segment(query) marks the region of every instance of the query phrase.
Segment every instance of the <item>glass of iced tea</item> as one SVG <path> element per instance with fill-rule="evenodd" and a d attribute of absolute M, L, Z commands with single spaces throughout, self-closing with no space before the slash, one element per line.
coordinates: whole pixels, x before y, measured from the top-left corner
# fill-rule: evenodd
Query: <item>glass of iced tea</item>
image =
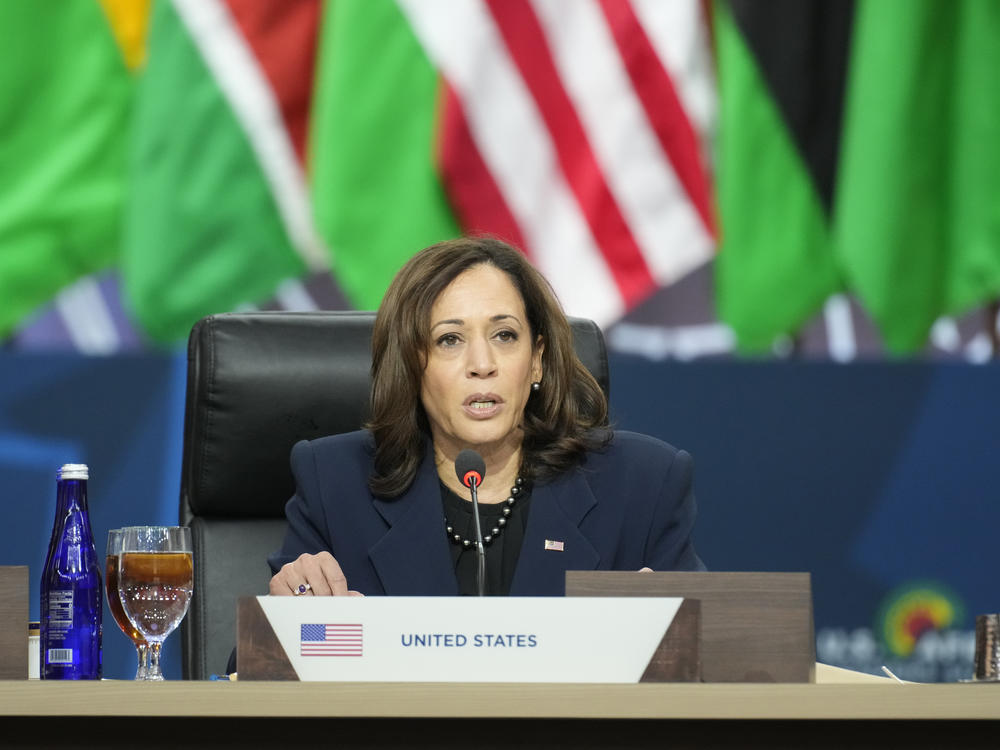
<path fill-rule="evenodd" d="M 129 621 L 149 645 L 149 663 L 145 680 L 164 680 L 159 662 L 162 644 L 187 613 L 193 591 L 193 561 L 191 535 L 189 527 L 142 526 L 122 528 L 122 540 L 118 563 L 118 591 L 123 610 Z"/>
<path fill-rule="evenodd" d="M 148 658 L 148 644 L 142 635 L 130 621 L 124 612 L 121 601 L 118 584 L 119 570 L 119 558 L 122 546 L 122 529 L 111 529 L 108 534 L 106 554 L 105 584 L 108 606 L 117 624 L 124 634 L 132 640 L 137 650 L 138 666 L 135 680 L 146 680 Z"/>

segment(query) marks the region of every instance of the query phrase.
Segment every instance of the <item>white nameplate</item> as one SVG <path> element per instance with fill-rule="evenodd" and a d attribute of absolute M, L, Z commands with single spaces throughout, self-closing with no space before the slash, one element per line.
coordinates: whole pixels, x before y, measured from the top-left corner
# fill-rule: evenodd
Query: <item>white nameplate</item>
<path fill-rule="evenodd" d="M 390 597 L 261 597 L 256 599 L 298 679 L 305 681 L 482 682 L 584 682 L 638 683 L 683 602 L 682 598 Z M 239 660 L 242 674 L 245 654 L 241 649 Z M 241 623 L 240 648 L 245 648 Z"/>

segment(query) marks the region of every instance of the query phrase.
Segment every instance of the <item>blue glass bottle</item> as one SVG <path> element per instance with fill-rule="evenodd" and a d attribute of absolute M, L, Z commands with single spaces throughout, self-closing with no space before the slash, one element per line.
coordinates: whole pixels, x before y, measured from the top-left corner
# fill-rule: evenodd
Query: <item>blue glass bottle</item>
<path fill-rule="evenodd" d="M 88 466 L 82 464 L 66 464 L 60 468 L 57 481 L 57 505 L 52 534 L 41 582 L 40 675 L 41 679 L 100 679 L 102 674 L 102 623 L 103 591 L 102 578 L 89 518 L 87 499 Z"/>

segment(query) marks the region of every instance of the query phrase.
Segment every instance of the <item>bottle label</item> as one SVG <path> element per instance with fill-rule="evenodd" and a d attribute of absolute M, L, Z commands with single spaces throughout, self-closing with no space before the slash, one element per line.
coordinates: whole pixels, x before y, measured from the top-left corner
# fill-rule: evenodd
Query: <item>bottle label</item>
<path fill-rule="evenodd" d="M 49 591 L 49 614 L 48 625 L 50 634 L 61 638 L 73 625 L 73 609 L 74 593 L 71 589 L 67 591 Z"/>
<path fill-rule="evenodd" d="M 74 650 L 70 648 L 53 648 L 47 650 L 47 662 L 50 664 L 74 664 Z"/>

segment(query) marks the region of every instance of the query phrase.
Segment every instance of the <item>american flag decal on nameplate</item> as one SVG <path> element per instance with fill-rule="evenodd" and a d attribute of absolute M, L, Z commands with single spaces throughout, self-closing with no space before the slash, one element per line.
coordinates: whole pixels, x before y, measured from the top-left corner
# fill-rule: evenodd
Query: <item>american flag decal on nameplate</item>
<path fill-rule="evenodd" d="M 363 656 L 363 628 L 361 624 L 301 624 L 300 649 L 300 656 Z"/>

